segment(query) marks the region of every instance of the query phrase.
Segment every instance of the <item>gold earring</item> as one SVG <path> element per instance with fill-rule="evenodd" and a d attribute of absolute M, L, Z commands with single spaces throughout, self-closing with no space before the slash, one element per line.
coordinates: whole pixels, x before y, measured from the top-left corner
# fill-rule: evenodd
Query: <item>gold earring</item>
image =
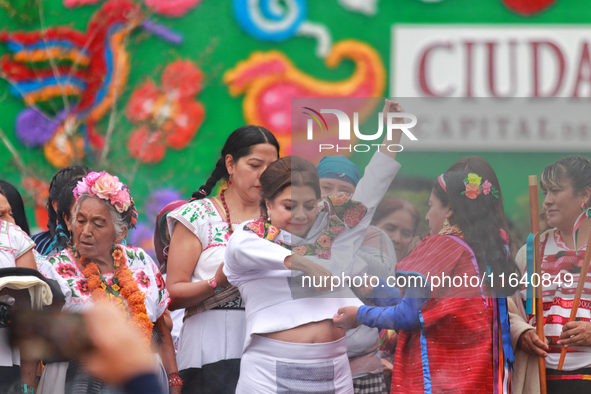
<path fill-rule="evenodd" d="M 450 228 L 451 226 L 447 218 L 446 217 L 443 223 L 443 227 L 442 230 L 446 230 Z"/>

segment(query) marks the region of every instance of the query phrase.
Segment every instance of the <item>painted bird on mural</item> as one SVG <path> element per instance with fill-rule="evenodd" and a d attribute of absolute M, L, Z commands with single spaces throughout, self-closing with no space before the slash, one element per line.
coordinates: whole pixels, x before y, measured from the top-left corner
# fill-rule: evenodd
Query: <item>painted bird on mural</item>
<path fill-rule="evenodd" d="M 0 59 L 1 76 L 11 84 L 11 93 L 23 99 L 27 107 L 17 118 L 17 137 L 28 146 L 44 146 L 46 159 L 56 167 L 63 167 L 84 156 L 85 147 L 102 148 L 104 142 L 102 136 L 94 131 L 94 124 L 108 112 L 125 85 L 129 72 L 129 56 L 126 50 L 126 43 L 130 32 L 142 22 L 138 5 L 128 0 L 110 0 L 93 14 L 84 33 L 67 27 L 52 27 L 43 31 L 25 32 L 0 32 L 0 41 L 6 44 L 10 52 Z"/>
<path fill-rule="evenodd" d="M 365 43 L 354 40 L 344 40 L 335 44 L 325 59 L 326 67 L 335 68 L 345 59 L 353 60 L 356 68 L 350 77 L 339 81 L 328 81 L 315 78 L 301 71 L 281 51 L 255 52 L 246 60 L 240 62 L 232 69 L 225 73 L 224 80 L 233 96 L 244 94 L 243 107 L 244 116 L 248 124 L 261 125 L 274 133 L 286 149 L 282 149 L 282 154 L 289 154 L 289 146 L 293 136 L 300 130 L 291 130 L 291 97 L 379 97 L 384 94 L 386 82 L 386 73 L 380 56 L 376 50 Z M 374 111 L 377 101 L 373 100 L 370 108 L 351 108 L 352 112 L 359 112 L 361 122 Z"/>

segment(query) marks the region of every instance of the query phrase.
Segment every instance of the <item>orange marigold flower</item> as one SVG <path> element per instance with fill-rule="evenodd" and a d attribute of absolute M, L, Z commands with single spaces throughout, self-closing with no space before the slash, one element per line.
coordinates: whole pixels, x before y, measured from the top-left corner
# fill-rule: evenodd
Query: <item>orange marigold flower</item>
<path fill-rule="evenodd" d="M 89 277 L 88 278 L 88 287 L 90 291 L 92 291 L 97 288 L 101 285 L 101 281 L 98 275 L 93 275 Z"/>

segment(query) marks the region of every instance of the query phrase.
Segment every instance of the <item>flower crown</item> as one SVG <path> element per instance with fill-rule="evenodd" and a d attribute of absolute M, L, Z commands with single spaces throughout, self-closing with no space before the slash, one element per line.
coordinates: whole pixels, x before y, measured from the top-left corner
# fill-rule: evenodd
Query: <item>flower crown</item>
<path fill-rule="evenodd" d="M 492 184 L 486 179 L 481 185 L 482 178 L 474 173 L 469 173 L 467 178 L 463 180 L 466 187 L 466 189 L 460 193 L 466 196 L 471 199 L 476 199 L 481 192 L 485 195 L 491 194 L 495 199 L 498 199 L 498 192 Z M 444 179 L 443 174 L 438 177 L 438 181 L 443 190 L 447 193 L 446 184 Z"/>
<path fill-rule="evenodd" d="M 87 176 L 77 183 L 77 186 L 72 190 L 77 202 L 83 194 L 87 193 L 92 196 L 96 196 L 104 200 L 108 200 L 115 208 L 120 213 L 126 213 L 134 204 L 127 186 L 120 182 L 117 176 L 113 176 L 104 171 L 100 172 L 90 172 Z M 131 211 L 132 221 L 134 225 L 134 217 L 137 221 L 137 213 L 134 207 Z"/>

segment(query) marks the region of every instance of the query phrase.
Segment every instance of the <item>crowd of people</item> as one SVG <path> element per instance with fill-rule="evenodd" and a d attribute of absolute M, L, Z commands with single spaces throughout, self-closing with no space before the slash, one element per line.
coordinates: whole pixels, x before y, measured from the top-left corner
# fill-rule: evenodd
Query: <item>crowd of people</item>
<path fill-rule="evenodd" d="M 405 199 L 384 197 L 400 167 L 395 152 L 376 152 L 363 173 L 345 156 L 324 157 L 317 166 L 297 156 L 279 157 L 280 147 L 272 132 L 258 126 L 243 126 L 230 134 L 208 180 L 186 201 L 174 201 L 161 210 L 154 230 L 155 261 L 142 249 L 126 243 L 126 237 L 139 218 L 131 192 L 116 175 L 83 166 L 66 167 L 55 174 L 49 187 L 47 231 L 31 236 L 22 198 L 13 186 L 0 180 L 0 274 L 23 275 L 34 272 L 50 286 L 54 301 L 44 302 L 54 311 L 83 314 L 89 347 L 66 360 L 40 360 L 20 352 L 8 342 L 11 321 L 4 323 L 2 305 L 9 305 L 16 315 L 34 299 L 24 280 L 0 282 L 0 391 L 49 394 L 166 393 L 360 393 L 540 393 L 538 358 L 545 359 L 547 393 L 591 392 L 591 284 L 586 284 L 575 321 L 569 322 L 575 292 L 591 228 L 591 159 L 574 155 L 548 165 L 539 178 L 548 229 L 540 236 L 542 271 L 552 279 L 543 286 L 543 319 L 526 312 L 527 285 L 493 278 L 523 277 L 527 264 L 527 247 L 518 244 L 509 232 L 500 185 L 492 166 L 475 155 L 458 161 L 434 180 L 426 216 L 430 234 L 417 235 L 421 219 L 418 209 Z M 449 278 L 475 277 L 484 279 L 476 285 L 434 286 L 436 276 Z M 387 100 L 382 113 L 403 112 L 400 104 Z M 370 278 L 358 286 L 335 278 Z M 564 369 L 557 366 L 562 347 L 568 348 Z M 545 341 L 536 335 L 538 320 L 544 322 Z M 575 283 L 569 287 L 559 280 L 570 273 Z M 400 142 L 401 130 L 396 130 L 388 144 Z M 220 181 L 225 181 L 218 195 L 210 196 Z"/>

